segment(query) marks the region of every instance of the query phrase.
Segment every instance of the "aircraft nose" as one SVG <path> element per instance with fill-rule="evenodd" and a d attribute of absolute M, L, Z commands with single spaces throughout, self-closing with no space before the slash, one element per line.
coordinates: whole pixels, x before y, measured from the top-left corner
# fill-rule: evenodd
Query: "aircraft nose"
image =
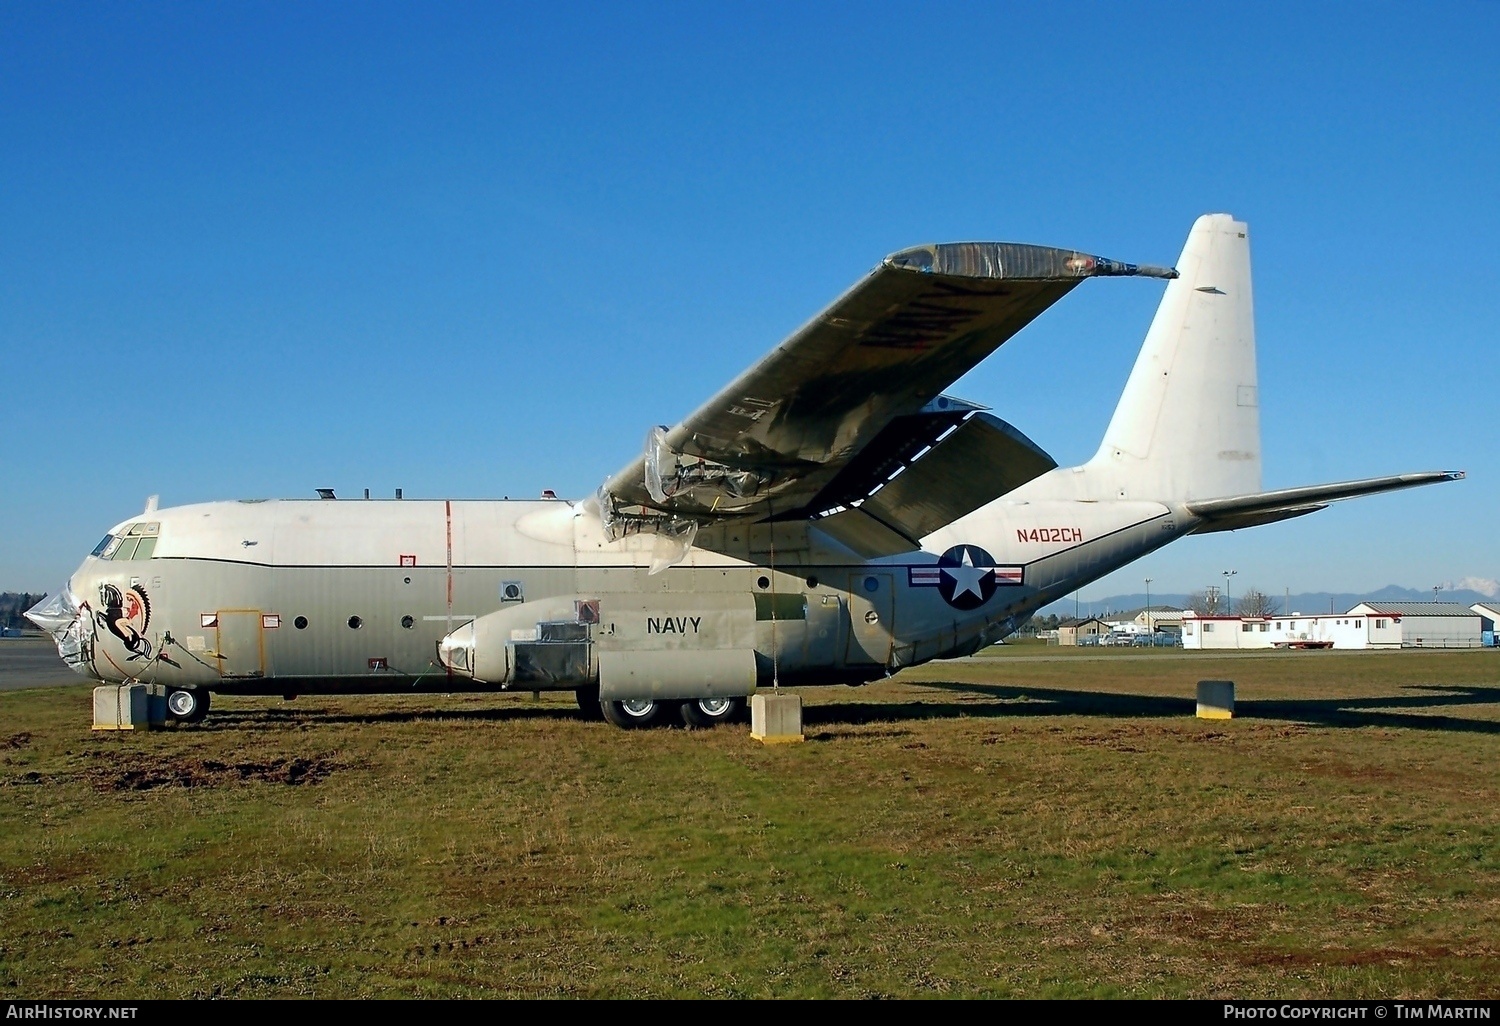
<path fill-rule="evenodd" d="M 80 617 L 80 604 L 74 599 L 68 584 L 23 613 L 27 619 L 50 635 L 57 646 L 60 656 L 69 668 L 86 677 L 95 677 L 89 660 L 90 622 Z"/>
<path fill-rule="evenodd" d="M 469 623 L 455 630 L 443 638 L 438 644 L 438 657 L 443 666 L 455 673 L 473 677 L 475 663 L 474 659 L 475 635 L 473 624 Z"/>

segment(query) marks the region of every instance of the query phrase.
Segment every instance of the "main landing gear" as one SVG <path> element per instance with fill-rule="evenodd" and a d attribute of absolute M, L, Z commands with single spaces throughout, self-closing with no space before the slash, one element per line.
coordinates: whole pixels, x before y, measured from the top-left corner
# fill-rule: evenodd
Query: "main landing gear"
<path fill-rule="evenodd" d="M 680 705 L 680 715 L 687 726 L 697 728 L 709 728 L 738 719 L 744 707 L 744 700 L 740 698 L 715 697 L 690 700 Z"/>
<path fill-rule="evenodd" d="M 708 728 L 739 719 L 745 708 L 745 699 L 729 697 L 710 697 L 679 702 L 647 699 L 635 699 L 620 701 L 598 701 L 597 706 L 605 719 L 616 726 L 624 728 L 639 728 L 663 725 L 677 717 L 689 728 Z M 588 699 L 580 692 L 580 706 L 587 716 Z"/>

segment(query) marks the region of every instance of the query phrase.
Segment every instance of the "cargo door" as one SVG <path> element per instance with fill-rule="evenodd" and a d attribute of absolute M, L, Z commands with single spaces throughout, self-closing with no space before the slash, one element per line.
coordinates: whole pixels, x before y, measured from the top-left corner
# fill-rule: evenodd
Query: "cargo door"
<path fill-rule="evenodd" d="M 225 678 L 239 678 L 260 677 L 264 676 L 264 659 L 262 614 L 260 610 L 222 610 L 217 613 L 217 650 L 221 676 Z"/>
<path fill-rule="evenodd" d="M 894 576 L 886 573 L 861 573 L 850 576 L 848 591 L 849 630 L 845 660 L 847 665 L 888 665 L 892 653 L 894 625 Z"/>

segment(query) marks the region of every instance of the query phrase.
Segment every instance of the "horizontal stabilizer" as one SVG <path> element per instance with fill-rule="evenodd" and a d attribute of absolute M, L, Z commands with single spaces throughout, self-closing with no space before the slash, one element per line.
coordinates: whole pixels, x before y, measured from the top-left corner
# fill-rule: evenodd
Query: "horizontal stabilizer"
<path fill-rule="evenodd" d="M 847 509 L 816 522 L 819 527 L 868 559 L 915 549 L 921 539 L 1058 466 L 1055 460 L 1017 429 L 990 414 L 975 413 L 855 509 Z"/>
<path fill-rule="evenodd" d="M 1192 530 L 1198 534 L 1237 529 L 1271 523 L 1315 512 L 1334 501 L 1422 485 L 1464 479 L 1464 471 L 1439 471 L 1407 474 L 1314 486 L 1309 486 L 1187 503 L 1187 510 L 1204 521 Z"/>

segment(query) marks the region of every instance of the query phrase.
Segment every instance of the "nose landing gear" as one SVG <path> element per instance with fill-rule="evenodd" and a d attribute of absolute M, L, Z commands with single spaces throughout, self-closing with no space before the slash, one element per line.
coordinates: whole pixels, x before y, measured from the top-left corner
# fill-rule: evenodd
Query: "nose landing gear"
<path fill-rule="evenodd" d="M 210 701 L 210 694 L 207 690 L 197 689 L 171 689 L 166 696 L 166 704 L 168 715 L 174 720 L 185 723 L 196 723 L 201 721 L 209 711 Z"/>

